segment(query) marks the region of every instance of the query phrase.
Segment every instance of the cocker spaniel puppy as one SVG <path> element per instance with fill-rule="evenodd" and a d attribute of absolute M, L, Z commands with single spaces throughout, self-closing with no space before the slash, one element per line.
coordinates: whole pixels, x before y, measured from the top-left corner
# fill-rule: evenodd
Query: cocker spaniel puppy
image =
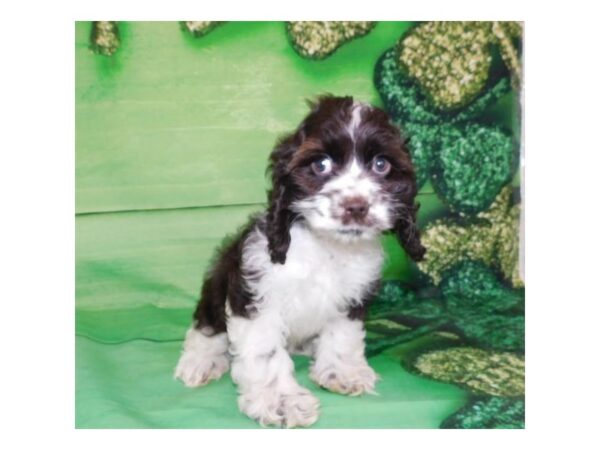
<path fill-rule="evenodd" d="M 352 395 L 374 392 L 377 376 L 365 359 L 364 320 L 367 308 L 378 287 L 384 255 L 379 238 L 381 233 L 392 231 L 413 260 L 421 260 L 424 254 L 415 220 L 418 207 L 415 203 L 416 187 L 414 171 L 402 137 L 382 110 L 344 97 L 323 96 L 311 105 L 311 111 L 294 133 L 281 140 L 270 156 L 272 182 L 267 211 L 254 217 L 237 238 L 223 247 L 214 265 L 205 278 L 193 325 L 187 332 L 182 353 L 174 375 L 190 387 L 200 386 L 220 377 L 231 367 L 231 377 L 239 388 L 239 410 L 263 425 L 308 426 L 317 421 L 319 401 L 295 380 L 291 352 L 311 355 L 310 377 L 317 384 L 331 391 Z"/>

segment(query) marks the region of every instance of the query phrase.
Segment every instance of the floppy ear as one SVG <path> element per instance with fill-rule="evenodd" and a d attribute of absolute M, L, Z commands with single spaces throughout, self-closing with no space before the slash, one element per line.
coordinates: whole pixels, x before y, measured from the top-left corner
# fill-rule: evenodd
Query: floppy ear
<path fill-rule="evenodd" d="M 420 205 L 414 201 L 417 193 L 417 185 L 413 167 L 408 153 L 403 151 L 407 158 L 404 162 L 404 176 L 402 182 L 398 187 L 394 195 L 395 202 L 398 206 L 396 212 L 396 220 L 393 229 L 397 238 L 409 256 L 415 261 L 421 261 L 427 249 L 422 245 L 420 238 L 420 233 L 416 221 L 416 215 Z"/>
<path fill-rule="evenodd" d="M 416 224 L 416 214 L 419 208 L 420 204 L 412 204 L 405 207 L 399 216 L 394 226 L 394 231 L 399 241 L 409 256 L 415 261 L 420 261 L 423 259 L 426 249 L 421 243 L 420 238 L 420 233 Z"/>
<path fill-rule="evenodd" d="M 288 163 L 294 151 L 294 137 L 290 136 L 285 139 L 275 148 L 270 157 L 270 169 L 272 181 L 272 189 L 268 194 L 269 203 L 267 212 L 266 235 L 268 242 L 268 248 L 271 260 L 274 263 L 284 264 L 291 240 L 290 233 L 290 228 L 295 215 L 289 208 L 293 197 L 292 187 L 288 170 Z"/>

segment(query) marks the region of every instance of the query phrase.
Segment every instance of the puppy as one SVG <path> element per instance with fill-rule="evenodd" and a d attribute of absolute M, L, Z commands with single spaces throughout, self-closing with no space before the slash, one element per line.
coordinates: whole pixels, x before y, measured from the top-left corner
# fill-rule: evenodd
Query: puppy
<path fill-rule="evenodd" d="M 188 387 L 200 386 L 220 377 L 231 367 L 231 375 L 239 390 L 239 410 L 262 425 L 309 426 L 318 419 L 319 401 L 294 379 L 294 368 L 290 352 L 311 355 L 310 379 L 330 391 L 352 395 L 374 392 L 377 376 L 365 358 L 365 332 L 363 323 L 368 305 L 378 288 L 384 256 L 379 238 L 382 233 L 392 231 L 413 260 L 422 260 L 425 250 L 421 244 L 415 218 L 418 207 L 415 203 L 416 187 L 414 171 L 402 137 L 382 110 L 344 97 L 323 96 L 310 105 L 311 111 L 294 133 L 281 140 L 270 156 L 271 190 L 268 194 L 268 209 L 253 218 L 237 238 L 223 247 L 214 265 L 205 278 L 193 325 L 187 332 L 183 350 L 174 374 Z"/>

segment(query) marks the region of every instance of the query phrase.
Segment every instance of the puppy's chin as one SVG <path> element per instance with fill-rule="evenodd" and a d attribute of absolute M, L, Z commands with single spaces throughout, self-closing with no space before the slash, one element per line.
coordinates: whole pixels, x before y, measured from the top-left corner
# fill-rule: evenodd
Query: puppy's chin
<path fill-rule="evenodd" d="M 344 243 L 350 243 L 373 240 L 378 238 L 381 232 L 373 228 L 354 227 L 344 227 L 330 232 L 331 238 Z"/>
<path fill-rule="evenodd" d="M 317 235 L 323 238 L 344 243 L 354 243 L 374 240 L 378 238 L 384 230 L 376 226 L 354 225 L 353 224 L 345 225 L 333 219 L 328 220 L 317 220 L 313 221 L 307 220 L 305 222 L 310 230 Z"/>

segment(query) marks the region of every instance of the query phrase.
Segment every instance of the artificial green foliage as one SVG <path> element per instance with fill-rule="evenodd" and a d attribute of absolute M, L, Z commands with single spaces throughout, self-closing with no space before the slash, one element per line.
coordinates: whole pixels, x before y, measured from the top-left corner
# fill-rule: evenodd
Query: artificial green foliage
<path fill-rule="evenodd" d="M 447 312 L 453 319 L 454 325 L 466 339 L 477 344 L 481 347 L 502 350 L 524 351 L 524 290 L 511 288 L 507 286 L 498 279 L 493 271 L 481 263 L 467 260 L 463 261 L 444 273 L 440 285 Z"/>
<path fill-rule="evenodd" d="M 447 349 L 431 351 L 423 354 L 416 358 L 414 362 L 414 368 L 424 375 L 440 381 L 454 383 L 462 386 L 476 394 L 487 394 L 497 396 L 520 396 L 524 394 L 525 386 L 525 368 L 523 356 L 507 352 L 495 352 L 467 347 L 456 347 Z"/>
<path fill-rule="evenodd" d="M 507 66 L 520 78 L 520 64 L 513 40 L 520 37 L 521 31 L 520 24 L 513 22 L 451 22 L 437 21 L 421 23 L 401 38 L 397 45 L 397 57 L 398 63 L 409 77 L 415 80 L 422 88 L 431 104 L 439 110 L 449 111 L 465 107 L 481 94 L 488 84 L 492 62 L 492 45 L 499 45 L 501 54 Z"/>
<path fill-rule="evenodd" d="M 430 107 L 424 94 L 415 81 L 408 78 L 398 65 L 395 56 L 395 50 L 391 48 L 384 52 L 377 62 L 375 68 L 374 82 L 386 109 L 394 121 L 400 123 L 439 124 L 443 119 L 441 115 Z"/>
<path fill-rule="evenodd" d="M 431 168 L 431 163 L 438 147 L 440 137 L 439 132 L 443 126 L 436 126 L 407 122 L 402 127 L 402 131 L 407 137 L 409 142 L 407 146 L 415 170 L 417 186 L 420 188 L 424 185 L 430 176 Z"/>
<path fill-rule="evenodd" d="M 511 179 L 514 167 L 514 155 L 513 144 L 509 135 L 498 128 L 476 124 L 470 124 L 463 127 L 444 126 L 440 132 L 439 149 L 429 168 L 433 185 L 436 192 L 454 212 L 475 213 L 483 210 L 490 206 L 502 187 Z"/>
<path fill-rule="evenodd" d="M 445 299 L 449 312 L 456 315 L 460 314 L 462 310 L 477 311 L 484 309 L 485 312 L 502 313 L 520 308 L 523 298 L 521 290 L 511 289 L 498 280 L 494 272 L 480 262 L 468 260 L 459 263 L 444 273 L 440 286 L 440 290 Z"/>
<path fill-rule="evenodd" d="M 418 263 L 419 269 L 431 277 L 435 285 L 441 281 L 442 273 L 464 260 L 474 260 L 482 262 L 486 265 L 500 270 L 506 280 L 516 287 L 522 287 L 523 283 L 519 276 L 518 264 L 519 230 L 519 205 L 512 203 L 512 190 L 510 186 L 505 186 L 488 209 L 469 219 L 461 218 L 443 218 L 435 221 L 426 226 L 422 232 L 421 239 L 427 250 L 424 260 Z"/>
<path fill-rule="evenodd" d="M 417 321 L 434 319 L 443 315 L 443 307 L 440 302 L 432 301 L 431 297 L 425 297 L 414 290 L 397 281 L 388 281 L 383 283 L 379 291 L 376 299 L 369 309 L 369 320 L 385 318 L 388 319 L 401 317 L 401 321 L 404 319 L 408 320 L 413 319 Z"/>
<path fill-rule="evenodd" d="M 467 341 L 483 348 L 499 350 L 516 351 L 520 353 L 524 352 L 524 345 L 525 323 L 523 313 L 507 314 L 487 314 L 482 310 L 456 316 L 454 316 L 454 324 Z M 463 308 L 462 313 L 467 312 Z"/>
<path fill-rule="evenodd" d="M 492 22 L 491 29 L 495 41 L 499 47 L 499 51 L 504 62 L 511 72 L 514 88 L 519 89 L 522 82 L 522 70 L 519 51 L 514 41 L 519 41 L 522 37 L 522 24 L 518 22 L 509 22 Z"/>
<path fill-rule="evenodd" d="M 447 110 L 461 107 L 469 103 L 479 94 L 486 84 L 492 59 L 487 47 L 489 36 L 479 22 L 427 22 L 416 27 L 399 41 L 397 52 L 400 63 L 410 77 L 414 78 L 429 95 L 432 104 L 437 108 Z"/>
<path fill-rule="evenodd" d="M 418 268 L 429 276 L 436 285 L 440 283 L 444 271 L 465 260 L 474 260 L 482 262 L 488 266 L 492 266 L 495 258 L 495 239 L 492 233 L 492 224 L 488 221 L 477 219 L 468 219 L 448 217 L 444 217 L 428 224 L 422 231 L 421 240 L 427 251 L 424 259 L 417 263 Z"/>
<path fill-rule="evenodd" d="M 414 342 L 427 336 L 450 333 L 454 336 L 451 340 L 445 339 L 434 344 L 418 345 L 409 354 L 397 353 L 404 365 L 429 378 L 460 386 L 472 394 L 494 396 L 478 398 L 445 420 L 442 428 L 523 428 L 524 412 L 524 290 L 512 288 L 499 279 L 495 271 L 477 261 L 462 261 L 442 274 L 438 288 L 426 285 L 416 289 L 394 281 L 384 282 L 371 307 L 366 323 L 368 333 L 366 354 L 373 356 L 397 345 Z M 493 206 L 501 210 L 500 203 Z"/>
<path fill-rule="evenodd" d="M 408 149 L 415 166 L 418 186 L 422 187 L 430 176 L 436 191 L 453 211 L 472 213 L 486 208 L 497 194 L 501 186 L 507 182 L 514 172 L 515 153 L 512 140 L 509 134 L 498 127 L 473 123 L 474 119 L 510 90 L 509 77 L 502 77 L 491 87 L 483 92 L 465 108 L 459 111 L 441 112 L 434 108 L 416 82 L 407 77 L 396 61 L 395 53 L 392 49 L 385 52 L 377 63 L 375 71 L 375 84 L 392 119 L 409 139 Z"/>
<path fill-rule="evenodd" d="M 287 22 L 286 28 L 290 39 L 295 50 L 303 57 L 314 59 L 323 59 L 330 55 L 342 45 L 355 38 L 365 35 L 375 26 L 375 22 L 328 21 L 314 21 L 300 22 Z"/>
<path fill-rule="evenodd" d="M 448 429 L 521 429 L 525 427 L 525 403 L 523 398 L 501 397 L 482 397 L 472 399 L 467 405 L 454 414 L 449 417 L 441 424 L 441 428 Z"/>
<path fill-rule="evenodd" d="M 213 30 L 218 26 L 225 22 L 219 21 L 183 21 L 179 23 L 181 27 L 195 37 L 201 37 Z"/>
<path fill-rule="evenodd" d="M 92 29 L 90 39 L 90 47 L 95 53 L 107 56 L 110 56 L 116 52 L 120 45 L 118 22 L 112 21 L 96 21 L 92 23 Z"/>
<path fill-rule="evenodd" d="M 397 63 L 395 49 L 389 49 L 382 54 L 376 64 L 374 81 L 386 109 L 396 123 L 403 124 L 408 122 L 422 124 L 459 123 L 479 117 L 484 110 L 510 91 L 510 80 L 506 77 L 502 77 L 493 85 L 463 109 L 456 111 L 444 112 L 436 110 L 428 101 L 426 95 L 416 82 L 408 77 Z"/>
<path fill-rule="evenodd" d="M 520 353 L 524 352 L 524 291 L 504 285 L 496 276 L 494 271 L 479 262 L 464 261 L 446 272 L 438 290 L 427 285 L 416 292 L 398 282 L 384 282 L 378 295 L 370 308 L 367 320 L 367 329 L 386 336 L 366 341 L 369 354 L 375 354 L 395 345 L 435 331 L 447 331 L 457 335 L 466 343 L 492 350 L 515 351 Z M 381 318 L 404 327 L 382 327 Z"/>
<path fill-rule="evenodd" d="M 519 271 L 519 243 L 520 205 L 514 205 L 504 212 L 500 210 L 496 215 L 494 210 L 490 219 L 492 223 L 496 234 L 495 255 L 495 261 L 500 270 L 513 286 L 523 288 L 524 284 Z"/>

